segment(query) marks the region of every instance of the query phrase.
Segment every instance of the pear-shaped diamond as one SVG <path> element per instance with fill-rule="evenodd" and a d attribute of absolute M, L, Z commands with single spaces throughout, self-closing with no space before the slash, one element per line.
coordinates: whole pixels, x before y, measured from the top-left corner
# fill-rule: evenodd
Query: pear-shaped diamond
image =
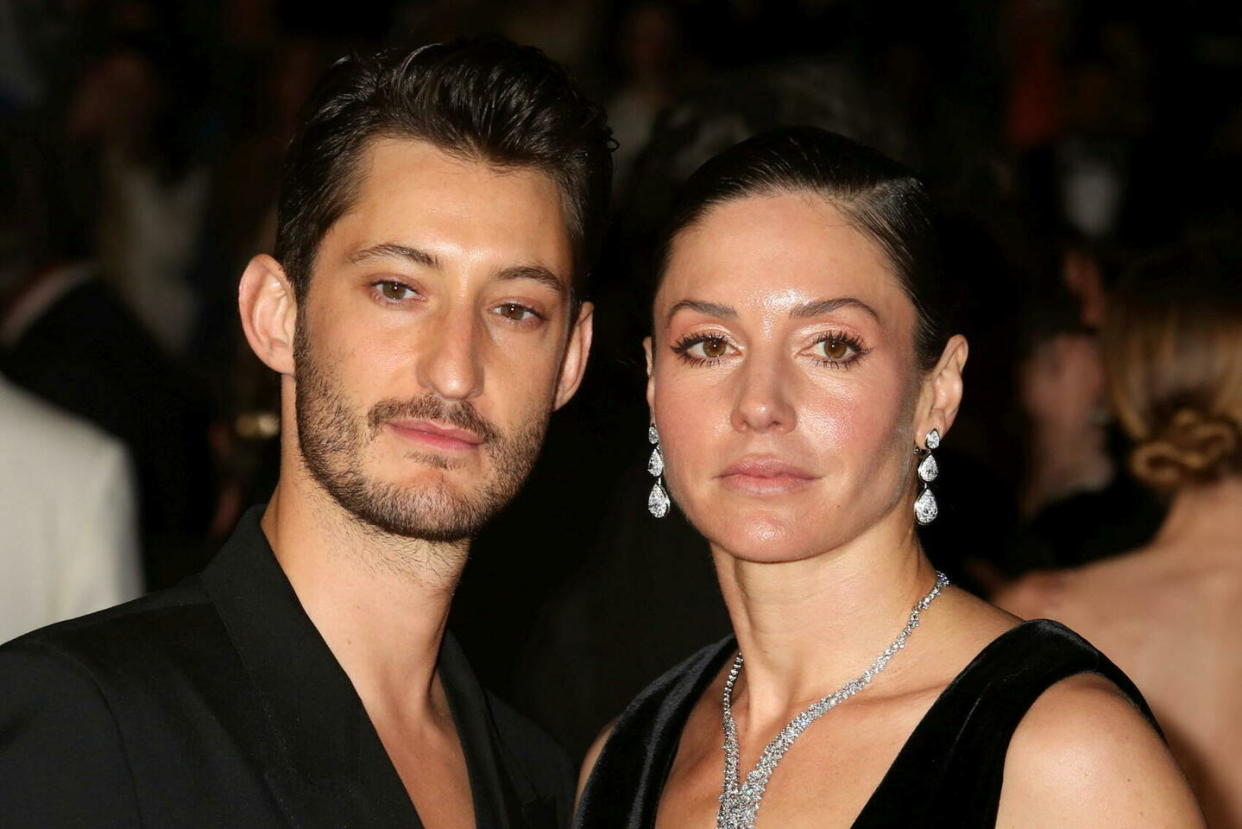
<path fill-rule="evenodd" d="M 650 443 L 654 445 L 659 443 L 659 435 L 654 423 L 650 423 L 648 431 L 648 439 Z"/>
<path fill-rule="evenodd" d="M 925 439 L 927 450 L 934 450 L 939 447 L 941 439 L 938 430 L 932 429 L 927 434 Z"/>
<path fill-rule="evenodd" d="M 914 510 L 916 518 L 920 524 L 926 525 L 932 522 L 938 516 L 938 506 L 935 498 L 930 489 L 925 488 L 914 504 Z"/>
<path fill-rule="evenodd" d="M 925 482 L 930 482 L 936 479 L 938 475 L 938 465 L 933 455 L 929 453 L 917 467 L 917 472 L 920 479 Z"/>
<path fill-rule="evenodd" d="M 652 451 L 647 468 L 648 472 L 654 477 L 658 477 L 664 472 L 664 461 L 659 446 L 656 446 Z"/>
<path fill-rule="evenodd" d="M 657 518 L 663 518 L 667 513 L 670 506 L 670 499 L 658 480 L 654 485 L 649 495 L 648 502 L 648 508 L 651 514 Z"/>

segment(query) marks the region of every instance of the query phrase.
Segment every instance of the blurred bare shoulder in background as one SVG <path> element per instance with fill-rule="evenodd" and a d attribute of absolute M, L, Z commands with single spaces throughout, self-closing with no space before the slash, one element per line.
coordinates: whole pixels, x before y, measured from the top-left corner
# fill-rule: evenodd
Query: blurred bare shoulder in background
<path fill-rule="evenodd" d="M 1031 573 L 995 596 L 996 603 L 1025 618 L 1052 617 L 1080 631 L 1134 679 L 1154 709 L 1213 826 L 1242 826 L 1242 771 L 1235 760 L 1242 747 L 1242 650 L 1238 646 L 1237 608 L 1242 605 L 1242 258 L 1235 244 L 1187 247 L 1161 254 L 1134 269 L 1116 288 L 1102 333 L 1102 352 L 1116 411 L 1134 446 L 1129 459 L 1132 475 L 1168 500 L 1169 512 L 1153 539 L 1131 552 L 1074 569 Z"/>

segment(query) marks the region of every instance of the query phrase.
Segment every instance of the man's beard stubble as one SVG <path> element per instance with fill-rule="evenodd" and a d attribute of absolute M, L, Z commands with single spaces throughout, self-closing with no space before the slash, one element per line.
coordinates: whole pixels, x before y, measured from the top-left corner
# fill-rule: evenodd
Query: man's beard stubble
<path fill-rule="evenodd" d="M 295 403 L 300 451 L 313 477 L 345 510 L 371 527 L 392 535 L 441 542 L 459 541 L 475 536 L 484 524 L 512 499 L 527 476 L 539 452 L 547 426 L 548 414 L 519 425 L 513 435 L 505 436 L 466 402 L 451 404 L 432 393 L 405 401 L 387 400 L 376 404 L 362 417 L 349 407 L 332 372 L 312 356 L 305 319 L 299 319 L 295 337 Z M 489 458 L 493 475 L 471 492 L 457 494 L 447 486 L 405 486 L 368 479 L 363 470 L 364 449 L 381 433 L 384 423 L 395 418 L 431 420 L 471 431 L 483 437 L 481 448 Z M 441 469 L 451 468 L 445 458 L 431 453 L 410 452 L 405 455 L 411 462 Z"/>

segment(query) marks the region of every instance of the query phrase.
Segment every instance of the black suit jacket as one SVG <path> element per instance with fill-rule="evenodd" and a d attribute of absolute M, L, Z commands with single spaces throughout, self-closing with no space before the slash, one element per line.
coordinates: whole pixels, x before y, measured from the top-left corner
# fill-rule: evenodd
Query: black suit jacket
<path fill-rule="evenodd" d="M 115 608 L 36 631 L 0 647 L 0 826 L 339 827 L 421 826 L 417 814 L 350 681 L 303 610 L 261 531 L 258 508 L 250 511 L 208 569 L 182 585 Z M 539 827 L 567 825 L 572 804 L 572 772 L 560 749 L 537 728 L 480 688 L 455 641 L 447 635 L 438 662 L 465 754 L 479 827 Z"/>

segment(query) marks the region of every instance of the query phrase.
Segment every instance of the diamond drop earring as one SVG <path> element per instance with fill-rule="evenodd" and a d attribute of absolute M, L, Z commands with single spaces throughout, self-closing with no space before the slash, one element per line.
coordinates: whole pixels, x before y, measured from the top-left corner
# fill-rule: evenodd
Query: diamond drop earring
<path fill-rule="evenodd" d="M 648 497 L 647 506 L 651 514 L 657 518 L 662 518 L 667 514 L 671 502 L 662 484 L 662 476 L 664 469 L 664 461 L 659 442 L 659 435 L 654 423 L 650 423 L 648 431 L 648 440 L 653 446 L 647 467 L 648 472 L 656 479 Z"/>
<path fill-rule="evenodd" d="M 940 436 L 937 429 L 933 429 L 927 433 L 925 439 L 926 449 L 915 447 L 915 454 L 924 456 L 917 468 L 917 473 L 924 486 L 921 493 L 914 503 L 914 511 L 916 519 L 920 525 L 928 525 L 938 516 L 938 504 L 930 488 L 930 484 L 938 475 L 938 465 L 932 453 L 940 444 Z"/>

